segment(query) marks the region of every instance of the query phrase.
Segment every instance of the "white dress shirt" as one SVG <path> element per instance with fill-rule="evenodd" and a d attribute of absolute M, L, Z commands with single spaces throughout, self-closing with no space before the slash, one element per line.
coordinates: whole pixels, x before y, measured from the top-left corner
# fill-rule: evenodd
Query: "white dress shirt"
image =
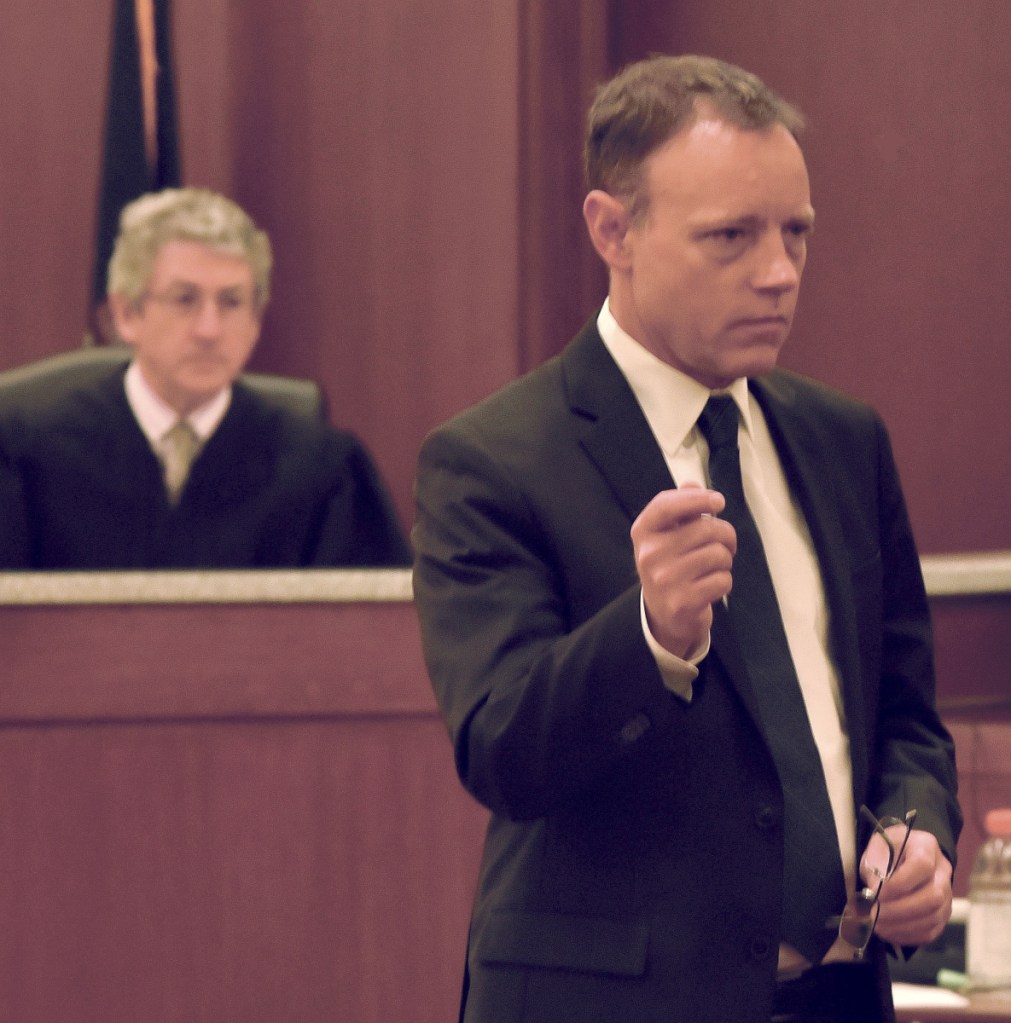
<path fill-rule="evenodd" d="M 127 400 L 136 419 L 156 455 L 161 458 L 163 438 L 180 418 L 179 414 L 167 404 L 149 385 L 135 359 L 127 369 L 124 381 Z M 202 443 L 207 441 L 226 414 L 231 398 L 231 387 L 217 393 L 206 403 L 185 417 Z"/>
<path fill-rule="evenodd" d="M 828 613 L 817 556 L 805 520 L 793 499 L 761 408 L 751 399 L 746 379 L 740 378 L 725 391 L 733 397 L 741 413 L 739 445 L 745 495 L 763 543 L 809 720 L 823 767 L 839 843 L 847 890 L 853 891 L 856 875 L 855 828 L 849 743 L 838 677 L 829 652 Z M 647 351 L 617 324 L 606 300 L 596 321 L 601 338 L 634 392 L 677 485 L 693 482 L 708 488 L 708 445 L 695 424 L 711 394 L 710 390 Z M 698 665 L 708 652 L 708 644 L 685 661 L 662 648 L 649 631 L 643 607 L 642 625 L 667 687 L 689 703 Z M 793 949 L 783 948 L 780 955 L 780 972 L 810 965 Z M 852 950 L 838 939 L 824 960 L 852 959 Z"/>

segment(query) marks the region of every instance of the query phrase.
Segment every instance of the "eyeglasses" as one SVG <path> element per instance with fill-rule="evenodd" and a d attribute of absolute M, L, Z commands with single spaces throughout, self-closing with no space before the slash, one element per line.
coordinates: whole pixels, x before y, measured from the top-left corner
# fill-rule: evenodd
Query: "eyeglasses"
<path fill-rule="evenodd" d="M 873 936 L 880 911 L 880 896 L 885 882 L 891 877 L 901 860 L 917 813 L 915 809 L 908 811 L 903 820 L 890 816 L 879 820 L 864 806 L 860 806 L 860 815 L 873 827 L 873 832 L 879 835 L 886 845 L 888 856 L 885 869 L 872 868 L 877 885 L 864 887 L 849 900 L 839 921 L 839 936 L 854 949 L 854 959 L 859 960 L 863 958 Z M 902 825 L 905 830 L 897 849 L 886 828 Z"/>
<path fill-rule="evenodd" d="M 176 291 L 172 290 L 160 294 L 146 293 L 142 295 L 142 299 L 162 304 L 170 313 L 180 319 L 194 319 L 204 307 L 206 301 L 211 301 L 215 306 L 219 317 L 223 320 L 233 319 L 247 312 L 251 312 L 254 307 L 254 300 L 252 295 L 245 291 L 224 290 L 209 296 L 199 289 L 185 289 Z"/>

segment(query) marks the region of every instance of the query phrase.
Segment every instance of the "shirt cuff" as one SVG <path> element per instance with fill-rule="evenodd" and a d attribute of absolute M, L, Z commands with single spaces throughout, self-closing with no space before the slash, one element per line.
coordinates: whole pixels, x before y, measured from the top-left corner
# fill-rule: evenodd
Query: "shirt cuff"
<path fill-rule="evenodd" d="M 644 599 L 640 592 L 640 613 L 642 630 L 648 646 L 655 659 L 665 687 L 686 702 L 690 703 L 692 699 L 692 684 L 698 676 L 698 665 L 708 654 L 710 647 L 710 637 L 708 631 L 703 642 L 685 658 L 678 657 L 661 646 L 651 632 L 647 620 Z"/>

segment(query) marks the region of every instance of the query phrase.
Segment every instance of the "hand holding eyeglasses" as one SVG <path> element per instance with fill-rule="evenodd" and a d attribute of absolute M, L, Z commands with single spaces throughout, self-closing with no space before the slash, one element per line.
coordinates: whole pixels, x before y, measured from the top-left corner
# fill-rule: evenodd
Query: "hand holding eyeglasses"
<path fill-rule="evenodd" d="M 942 852 L 934 835 L 924 830 L 911 830 L 903 855 L 879 895 L 880 911 L 877 924 L 877 932 L 880 938 L 893 944 L 914 946 L 928 943 L 938 937 L 950 918 L 952 905 L 952 866 Z M 874 857 L 880 837 L 874 835 L 861 862 L 861 877 L 873 878 Z M 905 827 L 901 825 L 890 834 L 902 833 Z"/>
<path fill-rule="evenodd" d="M 878 822 L 862 807 L 860 812 L 873 821 L 875 828 L 859 864 L 860 877 L 865 887 L 862 892 L 852 898 L 843 917 L 840 934 L 854 948 L 856 957 L 860 959 L 873 934 L 892 944 L 914 946 L 929 943 L 941 933 L 951 914 L 951 865 L 942 853 L 935 837 L 927 831 L 913 829 L 914 810 L 901 821 L 891 818 Z"/>

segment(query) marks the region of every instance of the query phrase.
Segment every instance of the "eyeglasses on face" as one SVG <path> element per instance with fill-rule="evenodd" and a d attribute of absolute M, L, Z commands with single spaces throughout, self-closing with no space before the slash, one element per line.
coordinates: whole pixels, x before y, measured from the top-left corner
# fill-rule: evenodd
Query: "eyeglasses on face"
<path fill-rule="evenodd" d="M 863 958 L 874 934 L 880 910 L 880 898 L 884 885 L 890 878 L 901 861 L 917 813 L 915 809 L 908 811 L 903 819 L 888 816 L 879 820 L 864 806 L 860 806 L 860 814 L 883 840 L 887 850 L 887 859 L 885 869 L 872 868 L 876 883 L 863 888 L 850 898 L 839 921 L 839 937 L 853 948 L 854 959 L 859 960 Z M 886 829 L 896 826 L 905 827 L 901 840 L 897 846 Z"/>
<path fill-rule="evenodd" d="M 180 288 L 168 290 L 159 294 L 147 293 L 141 296 L 142 300 L 155 302 L 164 306 L 169 313 L 180 319 L 192 319 L 199 315 L 207 301 L 214 303 L 218 316 L 223 320 L 233 319 L 254 310 L 254 296 L 244 289 L 226 289 L 214 294 L 208 294 L 197 288 Z"/>

